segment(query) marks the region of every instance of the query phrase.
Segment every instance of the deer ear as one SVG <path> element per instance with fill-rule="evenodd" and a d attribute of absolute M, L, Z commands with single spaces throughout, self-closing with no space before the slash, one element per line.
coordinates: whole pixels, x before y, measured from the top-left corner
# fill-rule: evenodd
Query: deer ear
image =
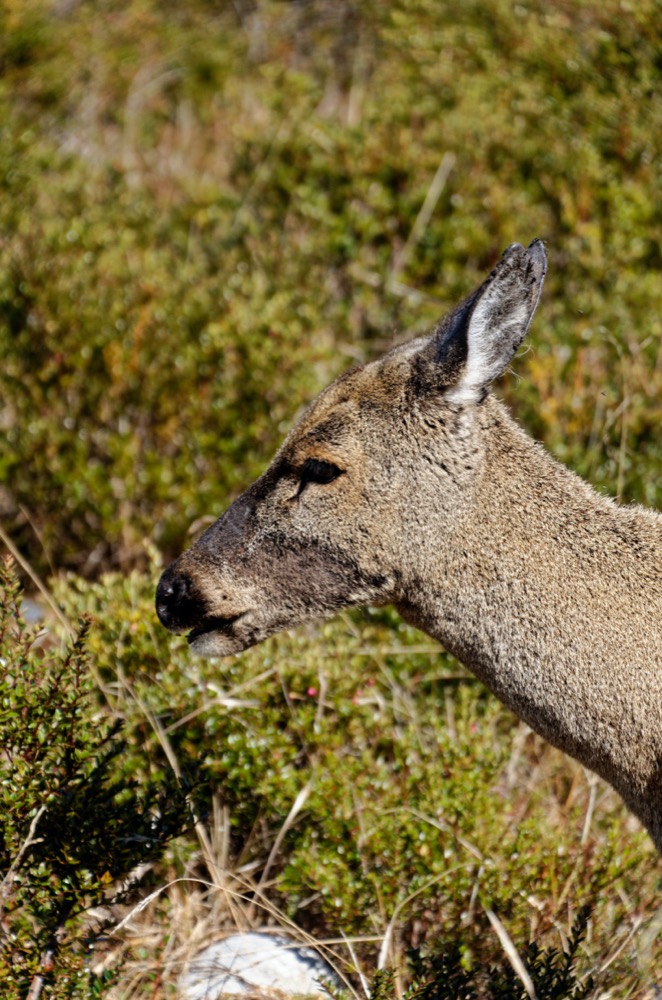
<path fill-rule="evenodd" d="M 506 251 L 486 281 L 442 323 L 433 335 L 435 362 L 443 375 L 444 395 L 449 402 L 464 404 L 479 402 L 484 398 L 492 381 L 505 370 L 525 337 L 540 297 L 547 262 L 543 242 L 535 240 L 526 249 L 519 244 L 512 244 Z"/>

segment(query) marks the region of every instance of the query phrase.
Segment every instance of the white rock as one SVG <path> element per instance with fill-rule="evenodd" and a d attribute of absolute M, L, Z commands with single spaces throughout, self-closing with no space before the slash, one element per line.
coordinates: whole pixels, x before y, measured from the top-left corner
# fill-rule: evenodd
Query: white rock
<path fill-rule="evenodd" d="M 21 614 L 25 622 L 29 625 L 39 624 L 44 618 L 44 613 L 43 609 L 37 602 L 30 598 L 24 597 L 21 602 L 20 609 Z"/>
<path fill-rule="evenodd" d="M 178 986 L 180 1000 L 215 1000 L 225 995 L 271 991 L 293 996 L 328 996 L 320 981 L 330 981 L 338 987 L 342 985 L 331 967 L 312 949 L 303 947 L 282 934 L 248 932 L 230 936 L 209 946 L 194 957 L 180 978 Z"/>

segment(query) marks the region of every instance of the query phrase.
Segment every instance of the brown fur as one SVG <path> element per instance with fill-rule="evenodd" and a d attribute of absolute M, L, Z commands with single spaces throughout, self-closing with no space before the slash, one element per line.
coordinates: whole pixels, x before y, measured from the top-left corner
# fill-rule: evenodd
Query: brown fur
<path fill-rule="evenodd" d="M 297 423 L 268 469 L 191 548 L 166 570 L 159 586 L 156 605 L 163 623 L 175 631 L 189 630 L 192 649 L 208 657 L 239 652 L 280 629 L 329 615 L 348 605 L 393 603 L 406 619 L 439 640 L 538 733 L 611 782 L 662 850 L 662 515 L 637 506 L 618 507 L 560 465 L 525 434 L 488 390 L 490 382 L 507 366 L 525 334 L 538 300 L 546 267 L 543 246 L 537 240 L 527 249 L 511 246 L 486 282 L 431 334 L 344 375 L 324 391 Z M 330 482 L 307 481 L 310 459 L 333 464 L 340 473 Z"/>

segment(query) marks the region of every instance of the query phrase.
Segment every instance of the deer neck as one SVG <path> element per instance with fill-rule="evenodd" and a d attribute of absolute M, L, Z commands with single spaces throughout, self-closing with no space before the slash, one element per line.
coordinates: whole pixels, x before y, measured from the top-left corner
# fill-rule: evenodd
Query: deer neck
<path fill-rule="evenodd" d="M 435 525 L 423 573 L 413 574 L 400 608 L 405 618 L 433 636 L 487 684 L 505 704 L 548 740 L 609 779 L 633 805 L 628 790 L 633 780 L 646 782 L 662 766 L 662 516 L 638 507 L 619 507 L 555 461 L 514 423 L 500 403 L 489 399 L 480 418 L 482 461 L 469 500 L 450 536 Z"/>

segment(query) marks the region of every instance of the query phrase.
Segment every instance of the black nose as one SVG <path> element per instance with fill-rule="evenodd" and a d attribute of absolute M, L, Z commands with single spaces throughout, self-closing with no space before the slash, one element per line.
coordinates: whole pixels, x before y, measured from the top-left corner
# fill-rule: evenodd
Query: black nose
<path fill-rule="evenodd" d="M 156 593 L 156 612 L 162 624 L 172 632 L 182 632 L 194 627 L 203 615 L 203 605 L 189 576 L 178 568 L 176 562 L 170 565 L 163 573 L 159 582 Z"/>

